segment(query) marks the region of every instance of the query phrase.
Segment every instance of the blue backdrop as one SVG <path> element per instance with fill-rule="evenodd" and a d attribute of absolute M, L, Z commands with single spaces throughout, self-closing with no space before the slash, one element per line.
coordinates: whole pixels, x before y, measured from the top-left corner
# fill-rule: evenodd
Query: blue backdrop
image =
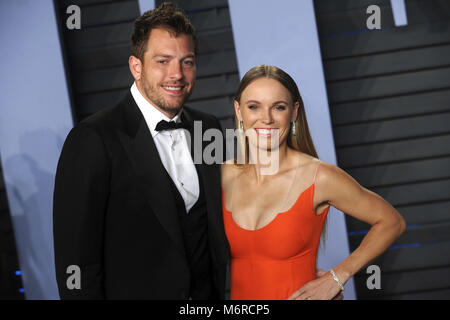
<path fill-rule="evenodd" d="M 2 76 L 0 80 L 0 152 L 9 204 L 15 234 L 26 299 L 59 299 L 54 268 L 52 210 L 52 201 L 55 172 L 62 145 L 69 130 L 73 124 L 56 20 L 52 0 L 11 0 L 0 2 L 0 51 Z"/>

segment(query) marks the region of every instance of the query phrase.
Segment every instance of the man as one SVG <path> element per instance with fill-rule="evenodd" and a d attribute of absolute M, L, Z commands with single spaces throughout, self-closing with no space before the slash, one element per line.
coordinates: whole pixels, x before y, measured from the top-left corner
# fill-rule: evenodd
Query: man
<path fill-rule="evenodd" d="M 132 37 L 132 54 L 128 62 L 135 82 L 126 96 L 117 106 L 103 110 L 83 121 L 71 130 L 66 140 L 59 160 L 55 183 L 54 202 L 54 236 L 56 275 L 61 299 L 224 299 L 225 277 L 229 250 L 224 231 L 221 212 L 220 174 L 219 165 L 194 164 L 188 146 L 185 127 L 194 139 L 192 121 L 202 121 L 202 131 L 212 128 L 220 128 L 219 122 L 213 117 L 183 106 L 194 88 L 196 69 L 196 38 L 194 29 L 188 19 L 171 3 L 164 3 L 160 7 L 145 13 L 135 21 Z M 77 270 L 81 280 L 77 283 Z"/>

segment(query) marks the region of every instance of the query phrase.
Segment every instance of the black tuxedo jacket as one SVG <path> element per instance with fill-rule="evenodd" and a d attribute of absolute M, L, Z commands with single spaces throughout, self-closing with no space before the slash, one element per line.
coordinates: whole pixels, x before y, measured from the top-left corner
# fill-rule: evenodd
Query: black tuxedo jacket
<path fill-rule="evenodd" d="M 115 107 L 103 110 L 84 120 L 71 130 L 66 140 L 59 160 L 55 182 L 53 215 L 56 276 L 61 299 L 188 299 L 190 277 L 178 215 L 168 175 L 161 161 L 153 139 L 143 116 L 130 93 Z M 228 259 L 228 244 L 225 236 L 222 215 L 220 183 L 220 168 L 218 164 L 209 165 L 203 164 L 198 167 L 199 178 L 203 182 L 207 204 L 208 236 L 211 256 L 216 298 L 223 299 L 225 290 L 226 267 Z M 209 128 L 220 128 L 219 122 L 212 116 L 184 107 L 182 114 L 188 121 L 201 120 L 203 132 Z M 74 265 L 79 267 L 80 288 L 72 287 L 77 284 L 77 272 L 67 268 Z"/>

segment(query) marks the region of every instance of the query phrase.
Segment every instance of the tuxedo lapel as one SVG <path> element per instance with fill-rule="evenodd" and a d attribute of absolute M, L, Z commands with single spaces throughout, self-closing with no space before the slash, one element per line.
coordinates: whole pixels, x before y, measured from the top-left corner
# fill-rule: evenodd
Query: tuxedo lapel
<path fill-rule="evenodd" d="M 120 132 L 119 136 L 123 146 L 135 170 L 143 195 L 148 202 L 152 210 L 181 253 L 185 257 L 185 252 L 181 228 L 175 204 L 173 192 L 168 179 L 170 179 L 162 163 L 157 149 L 152 136 L 143 116 L 130 94 L 126 97 L 125 104 L 125 120 L 127 124 L 127 128 L 124 132 Z"/>

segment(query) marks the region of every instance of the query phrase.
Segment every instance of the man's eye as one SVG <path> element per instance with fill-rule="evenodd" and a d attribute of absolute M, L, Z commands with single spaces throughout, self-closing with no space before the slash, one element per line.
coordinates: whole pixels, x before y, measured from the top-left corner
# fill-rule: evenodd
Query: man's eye
<path fill-rule="evenodd" d="M 190 60 L 186 60 L 185 62 L 184 60 L 184 64 L 188 66 L 194 66 L 195 62 L 194 64 L 194 61 Z"/>
<path fill-rule="evenodd" d="M 257 106 L 253 105 L 249 105 L 248 108 L 252 110 L 253 110 L 257 109 Z"/>
<path fill-rule="evenodd" d="M 157 62 L 160 64 L 166 64 L 167 62 L 167 60 L 158 60 Z"/>

